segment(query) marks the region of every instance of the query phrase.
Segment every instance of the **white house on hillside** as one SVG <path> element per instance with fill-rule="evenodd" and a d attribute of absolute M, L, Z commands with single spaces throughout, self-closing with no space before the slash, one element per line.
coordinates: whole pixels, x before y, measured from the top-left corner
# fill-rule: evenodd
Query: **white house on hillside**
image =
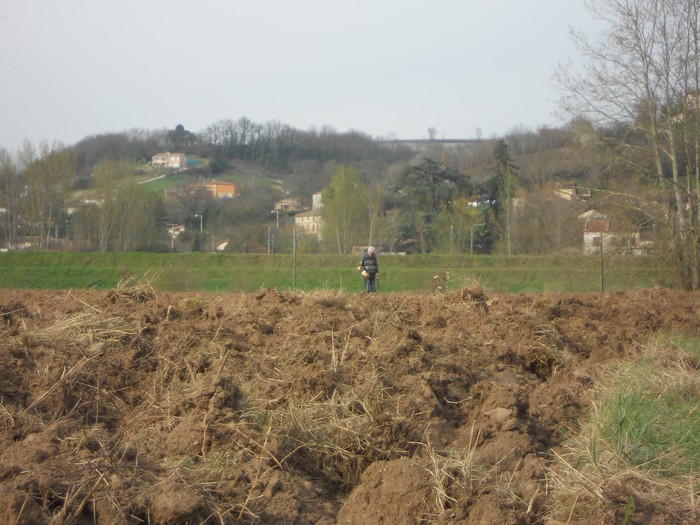
<path fill-rule="evenodd" d="M 187 167 L 187 157 L 182 153 L 174 153 L 167 152 L 163 153 L 160 153 L 153 156 L 151 164 L 155 166 L 178 169 Z"/>

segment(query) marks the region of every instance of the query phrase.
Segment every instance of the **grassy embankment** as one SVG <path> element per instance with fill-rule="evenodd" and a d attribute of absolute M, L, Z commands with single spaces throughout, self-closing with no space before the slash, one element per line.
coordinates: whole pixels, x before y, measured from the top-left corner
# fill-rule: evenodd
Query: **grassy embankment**
<path fill-rule="evenodd" d="M 0 288 L 35 288 L 58 289 L 85 288 L 105 289 L 114 288 L 123 279 L 146 280 L 157 289 L 228 292 L 250 292 L 265 287 L 285 290 L 295 288 L 306 291 L 323 288 L 355 292 L 361 290 L 362 282 L 356 267 L 359 258 L 355 256 L 327 255 L 296 255 L 296 259 L 291 255 L 186 253 L 182 254 L 126 253 L 74 253 L 20 252 L 0 254 Z M 522 292 L 570 291 L 574 292 L 601 291 L 600 258 L 552 256 L 478 256 L 432 254 L 407 256 L 391 255 L 380 256 L 379 290 L 396 292 L 432 290 L 434 286 L 434 276 L 450 274 L 443 287 L 448 290 L 457 290 L 477 282 L 489 291 Z M 674 286 L 673 271 L 647 257 L 617 257 L 603 259 L 605 290 Z"/>
<path fill-rule="evenodd" d="M 644 520 L 644 508 L 650 505 L 661 508 L 678 517 L 678 523 L 690 523 L 697 512 L 697 475 L 700 465 L 700 399 L 698 361 L 700 357 L 700 337 L 680 335 L 663 335 L 645 346 L 640 358 L 608 370 L 597 385 L 592 411 L 581 427 L 580 431 L 566 442 L 562 452 L 557 455 L 558 467 L 553 469 L 551 479 L 554 497 L 560 504 L 553 509 L 555 522 L 595 523 L 605 518 L 598 513 L 602 504 L 623 505 L 624 524 L 635 518 Z"/>

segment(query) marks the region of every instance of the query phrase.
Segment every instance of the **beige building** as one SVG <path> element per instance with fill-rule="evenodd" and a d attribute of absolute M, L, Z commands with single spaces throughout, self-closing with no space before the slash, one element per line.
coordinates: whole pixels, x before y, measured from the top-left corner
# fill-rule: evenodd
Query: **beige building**
<path fill-rule="evenodd" d="M 299 233 L 306 234 L 311 234 L 316 236 L 320 239 L 322 237 L 322 233 L 321 233 L 324 222 L 322 217 L 321 210 L 311 210 L 295 215 L 295 225 Z"/>
<path fill-rule="evenodd" d="M 295 197 L 290 197 L 288 198 L 282 199 L 276 202 L 274 206 L 273 211 L 286 212 L 298 212 L 303 209 L 302 205 L 301 200 Z"/>
<path fill-rule="evenodd" d="M 174 153 L 166 152 L 164 153 L 160 153 L 153 156 L 151 164 L 154 166 L 179 169 L 187 167 L 187 157 L 182 153 Z"/>
<path fill-rule="evenodd" d="M 322 202 L 322 195 L 320 192 L 312 195 L 312 209 L 295 215 L 295 226 L 299 233 L 314 235 L 321 240 L 322 237 L 322 231 L 324 224 L 322 212 L 323 203 Z"/>

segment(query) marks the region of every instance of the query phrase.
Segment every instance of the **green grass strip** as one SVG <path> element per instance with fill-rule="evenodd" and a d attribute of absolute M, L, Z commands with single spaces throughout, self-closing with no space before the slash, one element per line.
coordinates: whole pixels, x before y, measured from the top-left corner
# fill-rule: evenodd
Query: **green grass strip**
<path fill-rule="evenodd" d="M 326 288 L 353 292 L 362 290 L 362 280 L 356 268 L 360 256 L 323 254 L 319 255 L 300 254 L 296 257 L 286 254 L 140 253 L 13 252 L 0 254 L 0 288 L 45 288 L 49 289 L 90 288 L 106 289 L 116 286 L 123 278 L 148 279 L 156 287 L 173 290 L 186 290 L 250 292 L 265 287 L 284 289 L 296 288 L 303 291 Z M 600 268 L 596 258 L 552 256 L 513 257 L 426 254 L 420 255 L 380 255 L 379 290 L 393 292 L 429 291 L 435 288 L 435 276 L 439 277 L 444 290 L 457 290 L 477 284 L 490 291 L 543 293 L 550 291 L 583 292 L 600 290 Z M 610 260 L 604 274 L 606 290 L 619 290 L 674 286 L 673 272 L 649 257 L 627 257 Z"/>

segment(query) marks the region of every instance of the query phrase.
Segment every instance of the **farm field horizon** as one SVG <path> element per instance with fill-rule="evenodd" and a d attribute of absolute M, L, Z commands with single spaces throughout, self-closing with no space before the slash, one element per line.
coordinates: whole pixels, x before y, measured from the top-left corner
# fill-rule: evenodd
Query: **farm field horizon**
<path fill-rule="evenodd" d="M 266 254 L 157 253 L 134 252 L 118 253 L 35 252 L 11 252 L 0 254 L 0 288 L 29 289 L 109 289 L 126 282 L 147 282 L 155 288 L 174 291 L 231 292 L 250 292 L 265 288 L 307 291 L 326 289 L 359 293 L 362 289 L 362 278 L 356 269 L 360 256 L 325 254 L 312 255 Z M 677 285 L 671 268 L 651 257 L 518 256 L 496 256 L 431 254 L 409 255 L 380 254 L 379 292 L 443 291 L 455 290 L 477 284 L 489 291 L 510 292 L 580 292 L 626 290 L 660 287 L 673 288 Z"/>

